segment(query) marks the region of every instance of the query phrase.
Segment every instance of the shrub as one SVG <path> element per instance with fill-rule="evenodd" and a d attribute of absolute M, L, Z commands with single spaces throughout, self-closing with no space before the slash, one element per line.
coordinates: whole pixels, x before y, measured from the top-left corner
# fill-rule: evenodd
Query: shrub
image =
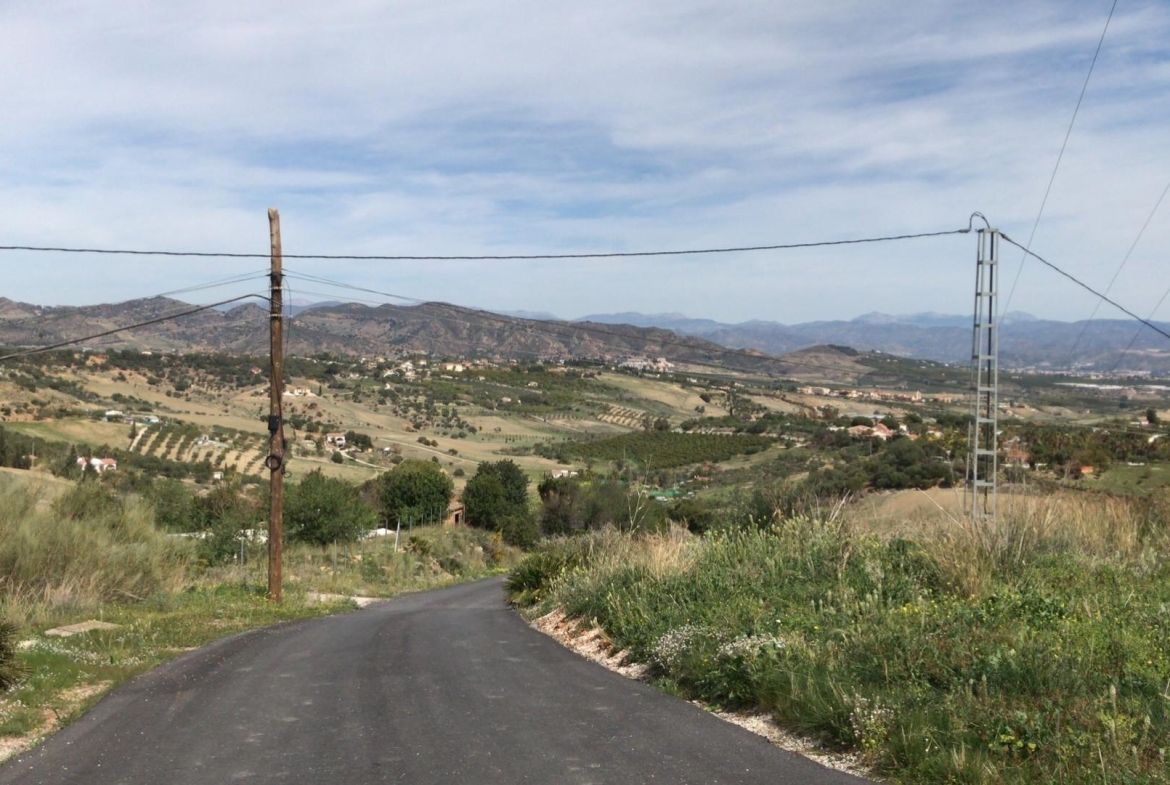
<path fill-rule="evenodd" d="M 22 669 L 16 658 L 15 643 L 17 628 L 14 624 L 7 621 L 0 620 L 0 694 L 13 686 L 22 674 Z"/>
<path fill-rule="evenodd" d="M 284 514 L 290 539 L 319 544 L 356 541 L 362 534 L 376 527 L 377 519 L 374 510 L 362 502 L 357 487 L 338 479 L 325 477 L 318 469 L 303 477 L 301 482 L 290 487 L 285 506 Z"/>
<path fill-rule="evenodd" d="M 435 516 L 441 513 L 445 515 L 454 491 L 454 482 L 433 462 L 408 458 L 378 478 L 379 492 L 382 513 L 386 521 L 395 521 L 411 517 L 418 519 Z"/>
<path fill-rule="evenodd" d="M 0 597 L 11 612 L 28 615 L 41 606 L 90 608 L 106 601 L 140 599 L 182 582 L 189 553 L 188 545 L 170 540 L 155 529 L 150 506 L 131 499 L 123 501 L 94 483 L 83 482 L 61 496 L 48 511 L 38 508 L 34 493 L 26 489 L 16 489 L 0 494 Z"/>

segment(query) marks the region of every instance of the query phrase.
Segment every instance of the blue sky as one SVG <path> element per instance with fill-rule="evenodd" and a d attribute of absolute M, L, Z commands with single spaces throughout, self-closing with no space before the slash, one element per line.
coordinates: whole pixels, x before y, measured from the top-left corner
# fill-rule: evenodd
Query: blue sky
<path fill-rule="evenodd" d="M 0 4 L 0 188 L 0 243 L 265 252 L 268 206 L 280 207 L 287 253 L 476 254 L 613 251 L 798 242 L 957 228 L 977 209 L 1021 242 L 1028 237 L 1111 1 L 968 4 L 919 2 L 512 2 L 154 2 L 130 0 L 113 4 L 19 0 Z M 608 311 L 678 312 L 728 321 L 850 318 L 869 311 L 966 313 L 972 305 L 974 238 L 952 237 L 895 244 L 793 252 L 610 261 L 289 263 L 289 267 L 375 289 L 504 310 L 549 311 L 565 317 Z M 1106 286 L 1170 177 L 1170 9 L 1164 3 L 1120 0 L 1033 247 L 1094 286 Z M 264 263 L 2 254 L 0 295 L 47 305 L 127 300 L 260 268 Z M 1144 316 L 1170 284 L 1170 203 L 1154 219 L 1111 294 Z M 1011 307 L 1051 318 L 1086 319 L 1095 301 L 1033 262 L 1022 273 Z M 1021 255 L 1005 251 L 1005 279 L 1013 280 Z"/>

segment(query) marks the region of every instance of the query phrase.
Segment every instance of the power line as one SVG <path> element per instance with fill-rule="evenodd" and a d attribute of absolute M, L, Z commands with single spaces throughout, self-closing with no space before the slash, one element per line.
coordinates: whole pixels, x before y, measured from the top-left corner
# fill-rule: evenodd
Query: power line
<path fill-rule="evenodd" d="M 1110 374 L 1115 372 L 1128 353 L 1130 351 L 1145 328 L 1145 324 L 1142 324 L 1134 334 L 1110 370 Z M 1152 320 L 1156 313 L 1170 294 L 1170 287 L 1168 287 L 1151 311 L 1147 319 Z"/>
<path fill-rule="evenodd" d="M 969 227 L 962 229 L 851 239 L 782 244 L 673 250 L 660 250 L 625 252 L 519 254 L 507 255 L 378 255 L 308 254 L 283 254 L 284 259 L 350 261 L 483 261 L 528 260 L 590 259 L 722 254 L 865 244 L 935 237 L 967 233 L 971 231 Z M 52 252 L 61 253 L 182 257 L 213 258 L 249 258 L 266 259 L 269 255 L 254 253 L 78 248 L 72 247 L 0 246 L 0 251 Z"/>
<path fill-rule="evenodd" d="M 1076 104 L 1036 218 L 1025 246 L 1021 246 L 1025 251 L 1008 295 L 1007 301 L 1001 313 L 1007 313 L 1039 224 L 1041 220 L 1072 131 L 1105 38 L 1110 23 L 1117 5 L 1118 0 L 1114 0 L 1095 50 L 1089 69 Z"/>
<path fill-rule="evenodd" d="M 1168 182 L 1117 269 L 1105 290 L 1106 295 L 1110 292 L 1113 285 L 1126 265 L 1167 194 L 1170 190 L 1170 182 Z M 1076 340 L 1070 349 L 1065 364 L 1071 366 L 1072 358 L 1076 348 L 1099 310 L 1102 300 L 1098 299 L 1091 315 L 1084 325 Z"/>
<path fill-rule="evenodd" d="M 1148 320 L 1141 317 L 1108 297 L 1103 293 L 1099 292 L 1057 266 L 1013 240 L 1008 235 L 1001 233 L 1001 237 L 1006 241 L 1022 249 L 1026 256 L 1031 256 L 1058 273 L 1116 308 L 1149 328 L 1170 339 L 1170 333 L 1163 330 Z"/>
<path fill-rule="evenodd" d="M 52 314 L 38 314 L 34 316 L 27 316 L 17 319 L 8 319 L 0 324 L 0 329 L 12 328 L 11 326 L 50 319 L 58 319 L 77 314 L 77 312 L 93 310 L 99 308 L 108 308 L 140 302 L 161 297 L 190 294 L 194 291 L 201 291 L 207 289 L 216 289 L 237 283 L 246 283 L 250 281 L 258 281 L 262 278 L 267 278 L 268 274 L 262 270 L 257 273 L 247 273 L 204 283 L 198 283 L 182 289 L 176 289 L 160 292 L 156 295 L 126 299 L 121 302 L 113 303 L 103 303 L 99 305 L 78 305 L 67 310 L 58 310 Z"/>
<path fill-rule="evenodd" d="M 242 300 L 253 298 L 266 299 L 261 295 L 249 294 L 201 306 L 178 313 L 120 327 L 99 333 L 65 341 L 42 347 L 20 351 L 0 357 L 0 362 L 12 359 L 39 354 L 109 336 L 119 333 L 176 319 Z"/>

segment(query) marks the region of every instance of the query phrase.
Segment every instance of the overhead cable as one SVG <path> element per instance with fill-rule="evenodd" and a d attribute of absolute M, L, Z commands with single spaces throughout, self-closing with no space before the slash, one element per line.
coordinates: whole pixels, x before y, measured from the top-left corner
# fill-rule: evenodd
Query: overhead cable
<path fill-rule="evenodd" d="M 84 310 L 88 308 L 120 306 L 131 303 L 189 293 L 267 278 L 269 274 L 265 271 L 256 271 L 239 275 L 151 295 L 99 306 L 76 306 L 76 310 Z M 46 314 L 41 314 L 4 321 L 0 327 L 7 328 L 28 322 L 73 315 L 74 310 L 57 310 L 52 313 Z"/>
<path fill-rule="evenodd" d="M 1028 249 L 1005 234 L 1001 233 L 1001 237 L 1006 241 L 1024 250 L 1025 254 L 1034 258 L 1063 276 L 1116 308 L 1132 318 L 1169 339 L 1170 334 L 1148 320 L 1143 318 L 1111 299 L 1103 293 L 1099 292 L 1054 264 Z"/>
<path fill-rule="evenodd" d="M 1168 182 L 1117 269 L 1105 290 L 1106 295 L 1110 292 L 1114 284 L 1130 258 L 1170 189 L 1170 182 Z M 1065 365 L 1071 365 L 1073 355 L 1081 339 L 1098 312 L 1103 300 L 1098 299 L 1092 313 L 1082 328 L 1077 338 L 1070 349 Z"/>
<path fill-rule="evenodd" d="M 1117 0 L 1113 0 L 1112 5 L 1097 45 L 1071 118 L 1036 218 L 1026 244 L 1022 247 L 1025 252 L 1022 257 L 1002 313 L 1007 313 L 1027 258 L 1028 252 L 1031 247 L 1039 224 L 1041 220 L 1072 131 L 1099 55 L 1109 26 L 1117 5 Z"/>
<path fill-rule="evenodd" d="M 1144 322 L 1135 332 L 1126 347 L 1122 352 L 1110 370 L 1110 374 L 1114 373 L 1118 368 L 1130 350 L 1131 350 L 1145 328 Z M 1170 294 L 1170 287 L 1168 287 L 1150 312 L 1147 319 L 1152 320 L 1155 315 Z"/>
<path fill-rule="evenodd" d="M 282 254 L 283 259 L 353 261 L 483 261 L 584 259 L 647 257 L 722 254 L 851 245 L 907 240 L 969 233 L 969 227 L 961 229 L 850 239 L 767 245 L 723 247 L 676 250 L 661 250 L 622 252 L 520 254 L 496 255 L 362 255 L 340 254 Z M 15 246 L 0 246 L 0 251 L 16 251 L 123 255 L 213 258 L 269 258 L 270 254 L 251 253 L 113 249 L 65 247 Z"/>

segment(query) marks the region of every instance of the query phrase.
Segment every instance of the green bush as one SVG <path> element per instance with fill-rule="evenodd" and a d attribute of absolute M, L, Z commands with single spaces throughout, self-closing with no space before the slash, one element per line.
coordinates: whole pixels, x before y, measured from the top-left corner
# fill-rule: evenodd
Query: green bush
<path fill-rule="evenodd" d="M 16 658 L 15 641 L 17 630 L 17 626 L 7 621 L 0 620 L 0 694 L 16 684 L 23 672 Z"/>
<path fill-rule="evenodd" d="M 366 532 L 377 527 L 377 517 L 374 511 L 361 500 L 358 488 L 342 480 L 324 476 L 318 469 L 306 475 L 299 483 L 291 486 L 285 502 L 284 519 L 290 539 L 324 545 L 333 542 L 353 542 Z"/>
<path fill-rule="evenodd" d="M 505 585 L 510 601 L 521 607 L 527 607 L 543 601 L 556 581 L 572 570 L 586 565 L 593 548 L 592 540 L 581 538 L 557 538 L 545 540 L 537 550 L 526 556 L 522 562 L 511 570 L 506 578 Z"/>
<path fill-rule="evenodd" d="M 248 493 L 237 481 L 218 484 L 205 494 L 196 498 L 197 531 L 202 535 L 198 542 L 197 552 L 201 562 L 207 565 L 218 564 L 233 561 L 239 553 L 242 533 L 250 531 L 254 533 L 266 529 L 266 502 Z"/>
<path fill-rule="evenodd" d="M 454 482 L 433 462 L 414 459 L 407 459 L 398 464 L 391 470 L 381 475 L 377 481 L 382 514 L 385 520 L 391 522 L 412 517 L 419 519 L 441 517 L 445 515 L 454 491 Z"/>
<path fill-rule="evenodd" d="M 475 475 L 467 482 L 463 495 L 467 523 L 472 526 L 500 531 L 507 543 L 521 547 L 529 547 L 539 537 L 540 527 L 529 511 L 528 494 L 528 478 L 512 460 L 480 463 Z"/>

